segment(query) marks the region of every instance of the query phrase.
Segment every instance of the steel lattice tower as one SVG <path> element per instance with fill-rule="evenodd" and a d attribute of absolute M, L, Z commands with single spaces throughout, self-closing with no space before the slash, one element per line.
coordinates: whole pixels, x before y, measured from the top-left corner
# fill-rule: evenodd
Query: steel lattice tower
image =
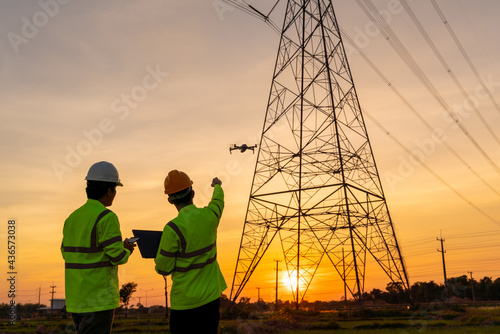
<path fill-rule="evenodd" d="M 255 170 L 232 287 L 230 299 L 235 302 L 270 245 L 277 236 L 281 243 L 287 271 L 296 283 L 292 290 L 297 308 L 305 295 L 322 259 L 326 256 L 342 279 L 346 288 L 355 299 L 359 299 L 364 290 L 365 274 L 368 253 L 380 265 L 392 282 L 408 292 L 409 284 L 405 267 L 381 184 L 331 0 L 288 0 Z"/>

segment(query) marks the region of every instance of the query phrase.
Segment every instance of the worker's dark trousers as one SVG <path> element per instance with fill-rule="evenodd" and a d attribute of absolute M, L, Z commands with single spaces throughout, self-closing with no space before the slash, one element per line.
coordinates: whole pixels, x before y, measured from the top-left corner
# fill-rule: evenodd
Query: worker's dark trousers
<path fill-rule="evenodd" d="M 96 312 L 84 313 L 72 313 L 72 317 L 75 325 L 76 333 L 79 334 L 110 334 L 114 318 L 115 309 L 109 310 Z"/>
<path fill-rule="evenodd" d="M 173 334 L 217 334 L 218 330 L 220 315 L 220 298 L 196 308 L 187 310 L 170 310 L 170 332 Z"/>

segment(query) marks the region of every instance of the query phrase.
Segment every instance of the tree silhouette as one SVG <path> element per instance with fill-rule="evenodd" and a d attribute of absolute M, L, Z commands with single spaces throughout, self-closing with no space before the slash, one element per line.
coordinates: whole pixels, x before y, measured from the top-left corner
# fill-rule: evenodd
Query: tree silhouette
<path fill-rule="evenodd" d="M 125 318 L 127 318 L 128 312 L 128 307 L 132 294 L 136 291 L 137 285 L 137 283 L 131 282 L 128 283 L 124 284 L 123 283 L 122 287 L 119 292 L 120 294 L 120 299 L 123 304 L 125 308 Z"/>

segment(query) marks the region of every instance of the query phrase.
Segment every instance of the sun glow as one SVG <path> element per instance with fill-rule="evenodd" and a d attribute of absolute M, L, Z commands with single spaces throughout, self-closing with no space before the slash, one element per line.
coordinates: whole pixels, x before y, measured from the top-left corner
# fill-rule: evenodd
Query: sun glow
<path fill-rule="evenodd" d="M 299 281 L 299 291 L 303 290 L 306 286 L 306 282 L 304 278 L 301 273 L 299 273 L 299 277 L 297 280 L 297 272 L 298 271 L 294 270 L 290 272 L 289 273 L 288 271 L 286 275 L 283 275 L 282 282 L 288 287 L 293 294 L 297 291 L 297 281 Z"/>

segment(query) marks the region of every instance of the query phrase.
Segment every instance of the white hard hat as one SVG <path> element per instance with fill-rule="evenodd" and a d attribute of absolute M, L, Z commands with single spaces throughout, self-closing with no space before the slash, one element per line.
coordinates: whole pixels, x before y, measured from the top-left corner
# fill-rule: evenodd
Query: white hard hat
<path fill-rule="evenodd" d="M 101 161 L 96 163 L 91 166 L 86 176 L 85 180 L 94 181 L 99 181 L 116 183 L 119 186 L 124 186 L 120 181 L 118 172 L 114 165 L 110 163 L 105 161 Z"/>

